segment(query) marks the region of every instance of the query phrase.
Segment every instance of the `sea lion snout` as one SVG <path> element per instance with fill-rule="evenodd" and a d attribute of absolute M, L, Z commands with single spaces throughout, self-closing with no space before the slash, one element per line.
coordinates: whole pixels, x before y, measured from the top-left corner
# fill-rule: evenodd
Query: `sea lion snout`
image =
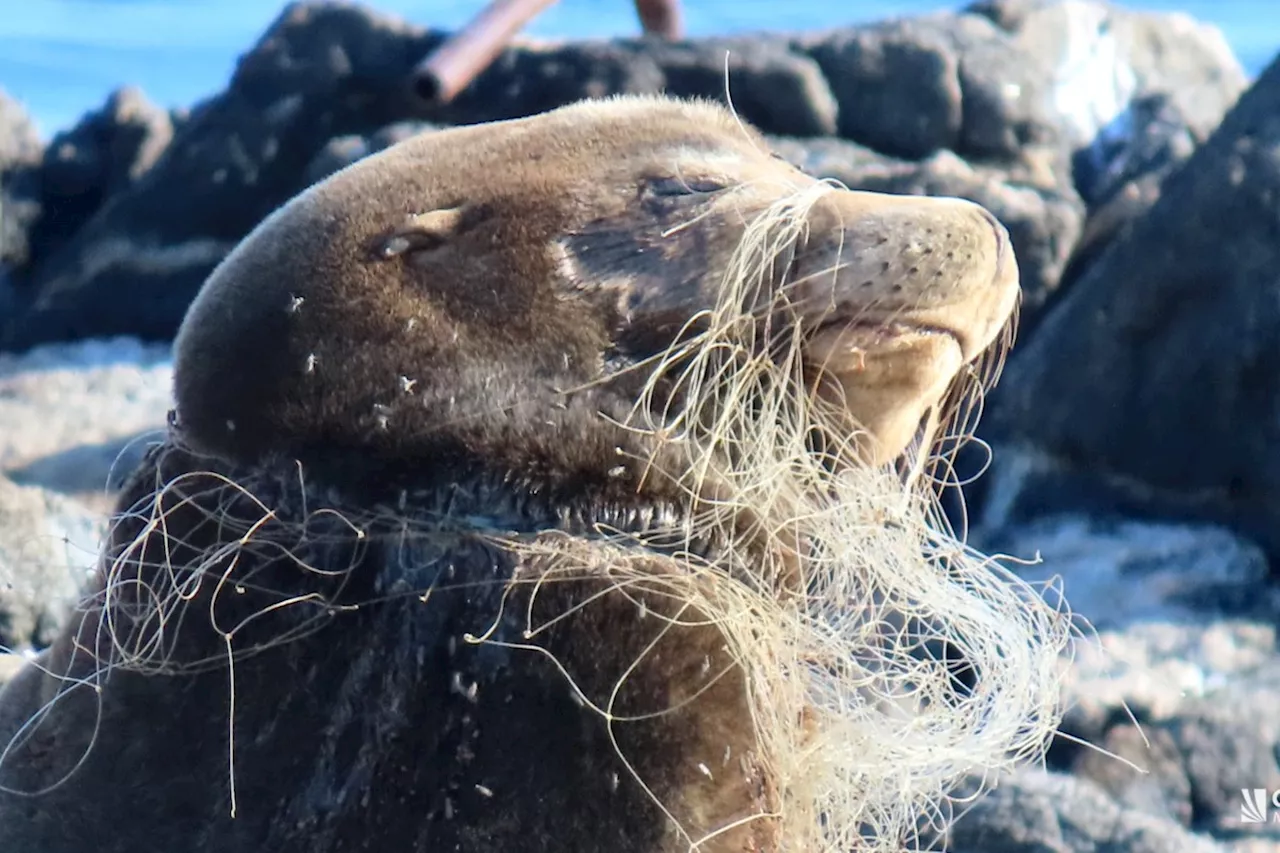
<path fill-rule="evenodd" d="M 1020 293 L 1017 267 L 1004 226 L 984 207 L 962 199 L 912 197 L 841 191 L 824 198 L 809 217 L 810 238 L 799 251 L 793 273 L 794 303 L 802 308 L 809 322 L 822 327 L 842 322 L 863 325 L 890 323 L 947 333 L 955 338 L 966 362 L 989 346 L 1008 318 Z"/>
<path fill-rule="evenodd" d="M 872 457 L 885 462 L 908 444 L 931 407 L 936 406 L 964 365 L 978 359 L 1009 326 L 1020 294 L 1017 265 L 1005 227 L 986 208 L 965 200 L 837 191 L 823 198 L 809 216 L 809 237 L 798 250 L 792 280 L 793 302 L 812 331 L 806 343 L 806 359 L 837 388 L 843 405 L 877 442 Z"/>

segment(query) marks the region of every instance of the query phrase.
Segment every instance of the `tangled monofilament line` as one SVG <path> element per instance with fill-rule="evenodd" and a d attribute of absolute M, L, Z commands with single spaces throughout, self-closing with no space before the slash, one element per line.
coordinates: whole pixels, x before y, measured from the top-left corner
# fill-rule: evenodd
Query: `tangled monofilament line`
<path fill-rule="evenodd" d="M 951 810 L 950 792 L 972 773 L 991 779 L 1019 762 L 1039 758 L 1059 719 L 1060 656 L 1073 632 L 1061 598 L 1055 607 L 1000 564 L 969 549 L 952 532 L 938 502 L 952 456 L 976 418 L 982 393 L 1000 368 L 1013 328 L 954 387 L 932 434 L 914 449 L 922 457 L 890 470 L 858 465 L 858 438 L 839 417 L 839 402 L 817 396 L 802 374 L 800 323 L 783 323 L 772 338 L 769 318 L 787 311 L 788 284 L 774 267 L 804 235 L 807 213 L 832 187 L 822 183 L 790 194 L 753 221 L 725 277 L 720 302 L 704 317 L 709 327 L 668 350 L 626 426 L 649 436 L 656 460 L 659 448 L 681 445 L 689 465 L 659 473 L 683 484 L 695 502 L 695 515 L 678 529 L 616 535 L 617 551 L 604 563 L 620 588 L 633 583 L 656 584 L 641 563 L 627 560 L 630 545 L 715 534 L 726 544 L 710 563 L 686 553 L 684 571 L 662 577 L 661 586 L 723 632 L 733 657 L 747 676 L 754 734 L 782 800 L 778 817 L 785 849 L 799 851 L 891 851 L 916 843 L 922 828 L 941 829 Z M 559 571 L 590 572 L 565 549 Z M 957 685 L 957 660 L 972 672 L 972 685 Z M 533 548 L 553 553 L 555 539 Z"/>

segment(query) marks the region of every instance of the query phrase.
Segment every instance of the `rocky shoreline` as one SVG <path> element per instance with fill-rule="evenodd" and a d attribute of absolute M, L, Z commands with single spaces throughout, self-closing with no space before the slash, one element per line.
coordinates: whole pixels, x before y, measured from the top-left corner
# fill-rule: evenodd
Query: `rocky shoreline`
<path fill-rule="evenodd" d="M 92 562 L 112 488 L 164 420 L 170 403 L 168 342 L 203 277 L 262 216 L 308 184 L 406 135 L 442 126 L 531 114 L 585 97 L 654 91 L 724 99 L 726 59 L 733 107 L 768 133 L 780 155 L 854 188 L 963 196 L 985 204 L 1008 225 L 1024 276 L 1021 337 L 977 434 L 994 450 L 989 472 L 965 492 L 973 542 L 983 549 L 1043 560 L 1024 569 L 1030 579 L 1060 575 L 1068 599 L 1090 628 L 1065 676 L 1070 710 L 1047 766 L 1011 778 L 958 822 L 946 849 L 959 853 L 1280 851 L 1280 823 L 1243 823 L 1241 788 L 1280 791 L 1280 726 L 1268 712 L 1280 702 L 1277 563 L 1280 547 L 1280 62 L 1250 82 L 1217 31 L 1182 16 L 1139 13 L 1094 0 L 983 0 L 965 10 L 811 34 L 777 34 L 665 44 L 637 40 L 513 46 L 452 106 L 428 111 L 410 97 L 408 69 L 445 35 L 338 2 L 294 4 L 242 58 L 225 92 L 187 110 L 167 112 L 128 88 L 45 144 L 17 105 L 0 94 L 0 645 L 20 651 L 46 644 Z M 975 473 L 988 459 L 977 445 L 963 459 Z"/>

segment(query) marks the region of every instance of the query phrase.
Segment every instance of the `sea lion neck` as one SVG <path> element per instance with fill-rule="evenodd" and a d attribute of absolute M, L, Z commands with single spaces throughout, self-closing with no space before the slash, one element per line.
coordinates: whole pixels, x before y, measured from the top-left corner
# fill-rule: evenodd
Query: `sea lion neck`
<path fill-rule="evenodd" d="M 697 496 L 664 473 L 676 469 L 678 449 L 654 450 L 628 431 L 597 416 L 591 428 L 575 425 L 576 438 L 559 440 L 494 428 L 443 435 L 405 447 L 321 444 L 296 446 L 288 453 L 272 453 L 244 463 L 195 454 L 201 464 L 238 482 L 272 472 L 270 480 L 316 497 L 338 509 L 344 506 L 381 506 L 395 514 L 417 516 L 456 531 L 527 533 L 553 530 L 593 537 L 605 530 L 641 537 L 654 532 L 692 531 Z M 710 545 L 694 542 L 691 535 L 681 546 L 702 552 Z M 174 425 L 175 442 L 181 444 L 181 423 Z"/>

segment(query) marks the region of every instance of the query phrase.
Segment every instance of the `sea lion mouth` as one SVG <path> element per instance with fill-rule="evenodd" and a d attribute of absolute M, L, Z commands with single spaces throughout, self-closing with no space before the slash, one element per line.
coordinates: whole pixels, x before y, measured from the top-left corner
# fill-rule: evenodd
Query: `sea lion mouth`
<path fill-rule="evenodd" d="M 826 320 L 813 331 L 805 345 L 805 354 L 808 361 L 816 366 L 837 372 L 859 371 L 865 369 L 867 356 L 887 355 L 917 349 L 924 345 L 956 350 L 964 362 L 976 355 L 969 350 L 966 334 L 952 327 L 911 318 L 878 319 L 860 316 Z"/>
<path fill-rule="evenodd" d="M 955 329 L 936 324 L 903 319 L 883 320 L 860 318 L 845 318 L 823 322 L 816 328 L 815 335 L 833 332 L 857 334 L 875 342 L 888 342 L 907 335 L 928 336 L 942 336 L 955 341 L 958 345 L 962 345 L 962 334 Z"/>
<path fill-rule="evenodd" d="M 904 370 L 910 362 L 927 372 L 956 369 L 979 358 L 997 338 L 1018 298 L 1017 269 L 1006 229 L 987 209 L 962 199 L 903 200 L 854 191 L 832 191 L 806 214 L 807 233 L 795 246 L 784 275 L 787 303 L 806 328 L 806 358 L 820 365 L 835 357 L 831 367 L 839 370 L 842 358 L 882 356 L 897 363 L 896 371 Z"/>

